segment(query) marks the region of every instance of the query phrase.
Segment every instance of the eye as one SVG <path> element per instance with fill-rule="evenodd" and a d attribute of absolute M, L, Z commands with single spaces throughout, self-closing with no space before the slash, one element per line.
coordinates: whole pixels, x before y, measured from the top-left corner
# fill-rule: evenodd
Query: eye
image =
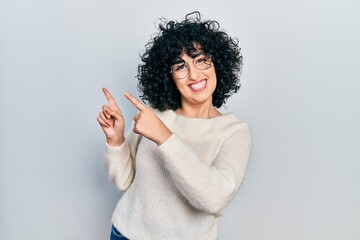
<path fill-rule="evenodd" d="M 196 59 L 195 64 L 202 64 L 207 63 L 208 59 L 209 59 L 208 56 L 204 55 L 200 56 L 200 57 Z"/>
<path fill-rule="evenodd" d="M 186 65 L 185 67 L 185 63 L 178 63 L 180 64 L 176 64 L 173 66 L 173 70 L 176 71 L 180 71 L 184 69 L 185 69 Z"/>

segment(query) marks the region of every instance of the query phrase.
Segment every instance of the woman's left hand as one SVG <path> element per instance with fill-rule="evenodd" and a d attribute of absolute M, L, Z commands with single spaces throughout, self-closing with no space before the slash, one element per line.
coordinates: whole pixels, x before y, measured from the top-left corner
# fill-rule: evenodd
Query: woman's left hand
<path fill-rule="evenodd" d="M 167 127 L 152 110 L 144 105 L 135 98 L 129 94 L 125 93 L 126 98 L 140 111 L 134 116 L 134 126 L 133 130 L 134 132 L 143 136 L 153 141 L 157 144 L 160 145 L 168 139 L 172 134 L 172 133 Z"/>

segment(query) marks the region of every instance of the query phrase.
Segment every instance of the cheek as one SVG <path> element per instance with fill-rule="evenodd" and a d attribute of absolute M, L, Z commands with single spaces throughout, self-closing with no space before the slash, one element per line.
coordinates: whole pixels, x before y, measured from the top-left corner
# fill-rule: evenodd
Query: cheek
<path fill-rule="evenodd" d="M 179 90 L 181 93 L 182 89 L 185 89 L 183 88 L 187 87 L 185 79 L 184 81 L 174 81 L 174 84 L 178 91 Z"/>
<path fill-rule="evenodd" d="M 210 75 L 209 75 L 212 80 L 212 84 L 214 85 L 214 89 L 216 87 L 217 83 L 217 77 L 215 71 L 213 70 Z"/>

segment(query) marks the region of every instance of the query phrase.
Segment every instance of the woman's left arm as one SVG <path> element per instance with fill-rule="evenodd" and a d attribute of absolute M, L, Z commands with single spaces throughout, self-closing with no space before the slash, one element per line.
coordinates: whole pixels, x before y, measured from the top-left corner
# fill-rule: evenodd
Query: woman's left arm
<path fill-rule="evenodd" d="M 251 136 L 249 127 L 246 123 L 242 123 L 238 131 L 229 138 L 223 145 L 213 164 L 210 165 L 200 160 L 194 151 L 189 147 L 175 134 L 171 132 L 152 110 L 148 108 L 128 93 L 124 94 L 128 99 L 140 112 L 134 116 L 135 121 L 133 131 L 145 137 L 159 145 L 158 148 L 163 157 L 163 161 L 171 176 L 174 182 L 182 194 L 195 208 L 215 214 L 218 214 L 231 200 L 237 192 L 244 176 L 250 155 L 251 147 Z"/>
<path fill-rule="evenodd" d="M 244 176 L 250 156 L 251 148 L 251 136 L 249 128 L 247 124 L 243 123 L 240 129 L 225 142 L 212 165 L 210 165 L 200 160 L 192 149 L 185 144 L 174 134 L 158 147 L 159 150 L 163 156 L 164 163 L 176 185 L 182 194 L 195 208 L 215 214 L 217 214 L 231 201 L 237 192 L 240 186 Z"/>

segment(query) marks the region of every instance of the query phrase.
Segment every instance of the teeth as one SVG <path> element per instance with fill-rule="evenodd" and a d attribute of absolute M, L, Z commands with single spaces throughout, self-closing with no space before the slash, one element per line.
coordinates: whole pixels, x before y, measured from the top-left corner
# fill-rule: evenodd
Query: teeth
<path fill-rule="evenodd" d="M 198 83 L 190 85 L 190 88 L 195 89 L 193 90 L 199 89 L 203 87 L 205 85 L 206 81 L 204 81 L 206 80 L 202 81 Z"/>

